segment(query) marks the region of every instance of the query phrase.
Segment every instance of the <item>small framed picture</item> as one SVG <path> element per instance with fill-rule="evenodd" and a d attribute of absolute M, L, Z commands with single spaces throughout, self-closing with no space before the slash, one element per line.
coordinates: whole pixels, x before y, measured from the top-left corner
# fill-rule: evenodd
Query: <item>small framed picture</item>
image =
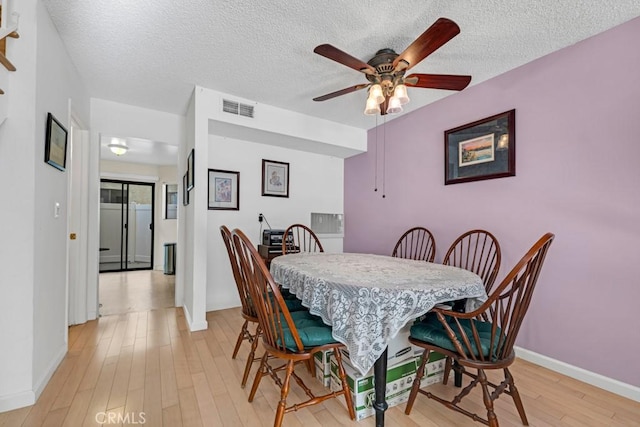
<path fill-rule="evenodd" d="M 515 110 L 512 110 L 445 131 L 445 185 L 512 176 L 515 176 Z"/>
<path fill-rule="evenodd" d="M 188 157 L 187 162 L 187 191 L 190 191 L 194 186 L 194 171 L 195 167 L 194 153 L 195 149 L 192 149 Z"/>
<path fill-rule="evenodd" d="M 190 205 L 189 204 L 189 191 L 187 190 L 188 184 L 188 173 L 185 173 L 183 177 L 182 194 L 182 202 L 184 206 Z"/>
<path fill-rule="evenodd" d="M 66 166 L 66 158 L 68 133 L 64 126 L 50 113 L 48 113 L 47 118 L 45 148 L 45 156 L 44 161 L 55 168 L 64 171 Z"/>
<path fill-rule="evenodd" d="M 212 169 L 208 169 L 208 209 L 213 210 L 239 210 L 239 178 L 240 172 Z"/>
<path fill-rule="evenodd" d="M 262 196 L 283 197 L 289 197 L 289 163 L 262 159 Z"/>
<path fill-rule="evenodd" d="M 165 184 L 165 198 L 164 215 L 164 219 L 177 219 L 178 197 L 178 184 Z"/>

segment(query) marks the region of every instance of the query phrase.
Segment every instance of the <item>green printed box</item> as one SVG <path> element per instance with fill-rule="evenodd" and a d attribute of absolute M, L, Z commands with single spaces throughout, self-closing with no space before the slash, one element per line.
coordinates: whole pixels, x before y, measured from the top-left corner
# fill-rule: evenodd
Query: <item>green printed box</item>
<path fill-rule="evenodd" d="M 356 420 L 360 420 L 374 414 L 376 410 L 372 407 L 375 400 L 375 394 L 373 370 L 370 370 L 367 375 L 363 375 L 358 371 L 347 363 L 343 363 L 348 384 L 351 391 L 353 401 L 354 409 L 356 413 Z M 386 400 L 389 407 L 395 406 L 408 400 L 410 389 L 415 377 L 416 369 L 415 359 L 413 358 L 388 367 L 387 371 Z M 341 382 L 339 378 L 335 357 L 331 357 L 331 386 L 332 390 L 337 391 L 341 390 Z"/>
<path fill-rule="evenodd" d="M 330 387 L 331 376 L 330 369 L 330 359 L 333 354 L 333 350 L 325 350 L 323 351 L 317 352 L 314 354 L 315 370 L 316 378 L 326 387 Z"/>

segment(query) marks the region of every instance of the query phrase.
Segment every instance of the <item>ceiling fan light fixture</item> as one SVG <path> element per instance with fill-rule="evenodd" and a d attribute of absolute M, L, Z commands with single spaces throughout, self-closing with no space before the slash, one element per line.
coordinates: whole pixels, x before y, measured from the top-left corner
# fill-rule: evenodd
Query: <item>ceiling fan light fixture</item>
<path fill-rule="evenodd" d="M 388 115 L 389 114 L 394 114 L 401 113 L 403 110 L 401 104 L 399 97 L 398 99 L 394 94 L 389 100 L 389 105 L 386 111 Z"/>
<path fill-rule="evenodd" d="M 405 84 L 401 83 L 396 86 L 394 92 L 394 97 L 398 98 L 401 105 L 403 105 L 407 104 L 410 100 L 408 96 L 407 88 Z"/>
<path fill-rule="evenodd" d="M 381 85 L 376 83 L 377 84 L 374 84 L 370 87 L 369 98 L 375 100 L 376 103 L 379 104 L 383 103 L 385 99 L 382 89 Z"/>
<path fill-rule="evenodd" d="M 117 156 L 120 156 L 124 154 L 128 151 L 129 147 L 126 145 L 125 141 L 117 138 L 112 138 L 112 142 L 106 146 Z"/>
<path fill-rule="evenodd" d="M 379 104 L 374 97 L 369 97 L 366 102 L 366 106 L 364 112 L 365 115 L 375 115 L 379 113 L 380 113 L 380 108 Z"/>

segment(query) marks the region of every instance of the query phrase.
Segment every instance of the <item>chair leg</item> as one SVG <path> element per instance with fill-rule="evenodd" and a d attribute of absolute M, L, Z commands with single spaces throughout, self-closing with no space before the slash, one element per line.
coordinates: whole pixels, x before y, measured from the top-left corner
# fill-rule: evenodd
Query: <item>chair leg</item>
<path fill-rule="evenodd" d="M 257 326 L 254 337 L 251 344 L 251 348 L 249 354 L 248 354 L 244 372 L 243 375 L 241 386 L 243 388 L 245 387 L 249 374 L 251 367 L 255 359 L 255 352 L 258 345 L 259 337 L 261 332 L 260 327 L 261 326 Z"/>
<path fill-rule="evenodd" d="M 443 379 L 442 385 L 447 385 L 452 366 L 452 359 L 450 356 L 446 356 L 445 362 L 445 366 L 443 376 L 444 374 Z"/>
<path fill-rule="evenodd" d="M 351 394 L 342 362 L 342 356 L 338 348 L 334 352 L 334 356 L 336 359 L 338 366 L 338 373 L 341 380 L 342 388 L 344 395 L 346 405 L 348 409 L 349 415 L 352 420 L 356 420 L 356 416 L 353 404 L 352 396 Z"/>
<path fill-rule="evenodd" d="M 488 387 L 489 383 L 483 369 L 478 369 L 478 378 L 482 388 L 483 396 L 484 403 L 487 411 L 487 419 L 489 427 L 499 427 L 498 419 L 494 411 L 493 405 L 493 401 Z"/>
<path fill-rule="evenodd" d="M 257 371 L 248 400 L 250 402 L 254 401 L 253 400 L 261 379 L 263 376 L 268 374 L 267 365 L 268 361 L 268 353 L 265 351 L 262 357 L 260 365 Z"/>
<path fill-rule="evenodd" d="M 422 361 L 419 368 L 416 374 L 405 410 L 405 414 L 409 415 L 411 411 L 419 390 L 422 377 L 424 376 L 424 372 L 426 364 L 429 358 L 430 350 L 425 350 L 422 357 Z"/>
<path fill-rule="evenodd" d="M 232 359 L 235 359 L 236 357 L 243 340 L 244 340 L 248 333 L 248 320 L 245 320 L 241 330 L 238 336 L 234 350 L 232 355 Z"/>
<path fill-rule="evenodd" d="M 516 387 L 512 376 L 509 370 L 506 367 L 504 370 L 505 378 L 508 384 L 510 393 L 514 401 L 516 407 L 520 416 L 523 425 L 528 426 L 528 422 L 523 404 L 520 397 L 519 393 Z"/>
<path fill-rule="evenodd" d="M 281 426 L 286 409 L 286 399 L 289 393 L 290 381 L 294 368 L 295 364 L 294 360 L 290 360 L 287 364 L 286 373 L 281 390 L 281 397 L 277 409 L 274 423 L 274 427 L 279 427 Z"/>

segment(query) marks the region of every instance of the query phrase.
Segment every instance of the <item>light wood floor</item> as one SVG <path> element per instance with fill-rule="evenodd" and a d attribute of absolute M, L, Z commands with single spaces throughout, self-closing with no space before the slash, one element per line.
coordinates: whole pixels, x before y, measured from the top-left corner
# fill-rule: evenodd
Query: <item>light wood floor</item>
<path fill-rule="evenodd" d="M 141 425 L 143 411 L 145 424 L 149 426 L 272 426 L 279 393 L 273 382 L 264 378 L 253 404 L 246 402 L 250 386 L 242 390 L 240 382 L 247 351 L 246 342 L 235 361 L 230 357 L 242 320 L 237 308 L 208 313 L 209 330 L 192 333 L 188 332 L 182 308 L 163 308 L 154 310 L 107 316 L 69 329 L 69 351 L 35 405 L 0 414 L 0 426 L 71 426 L 96 425 L 108 416 L 129 419 L 127 423 L 103 423 L 109 425 Z M 640 404 L 518 359 L 512 369 L 532 426 L 640 426 Z M 418 396 L 411 415 L 404 415 L 404 404 L 390 409 L 386 414 L 386 425 L 392 427 L 481 426 L 464 416 L 453 412 L 423 396 Z M 285 415 L 284 426 L 374 426 L 374 416 L 358 422 L 350 421 L 341 401 L 332 399 L 322 404 Z M 501 426 L 517 426 L 521 424 L 510 398 L 504 395 L 495 403 Z M 322 389 L 320 383 L 308 377 L 302 365 L 298 372 L 316 392 Z M 482 400 L 478 394 L 472 394 L 469 408 L 481 411 Z M 447 395 L 453 390 L 452 386 L 434 385 L 434 391 Z M 291 389 L 292 399 L 302 396 L 295 382 Z"/>
<path fill-rule="evenodd" d="M 102 316 L 135 312 L 171 307 L 175 306 L 175 275 L 164 275 L 162 271 L 152 270 L 140 270 L 138 271 L 100 273 L 99 278 L 99 292 L 100 312 Z"/>

